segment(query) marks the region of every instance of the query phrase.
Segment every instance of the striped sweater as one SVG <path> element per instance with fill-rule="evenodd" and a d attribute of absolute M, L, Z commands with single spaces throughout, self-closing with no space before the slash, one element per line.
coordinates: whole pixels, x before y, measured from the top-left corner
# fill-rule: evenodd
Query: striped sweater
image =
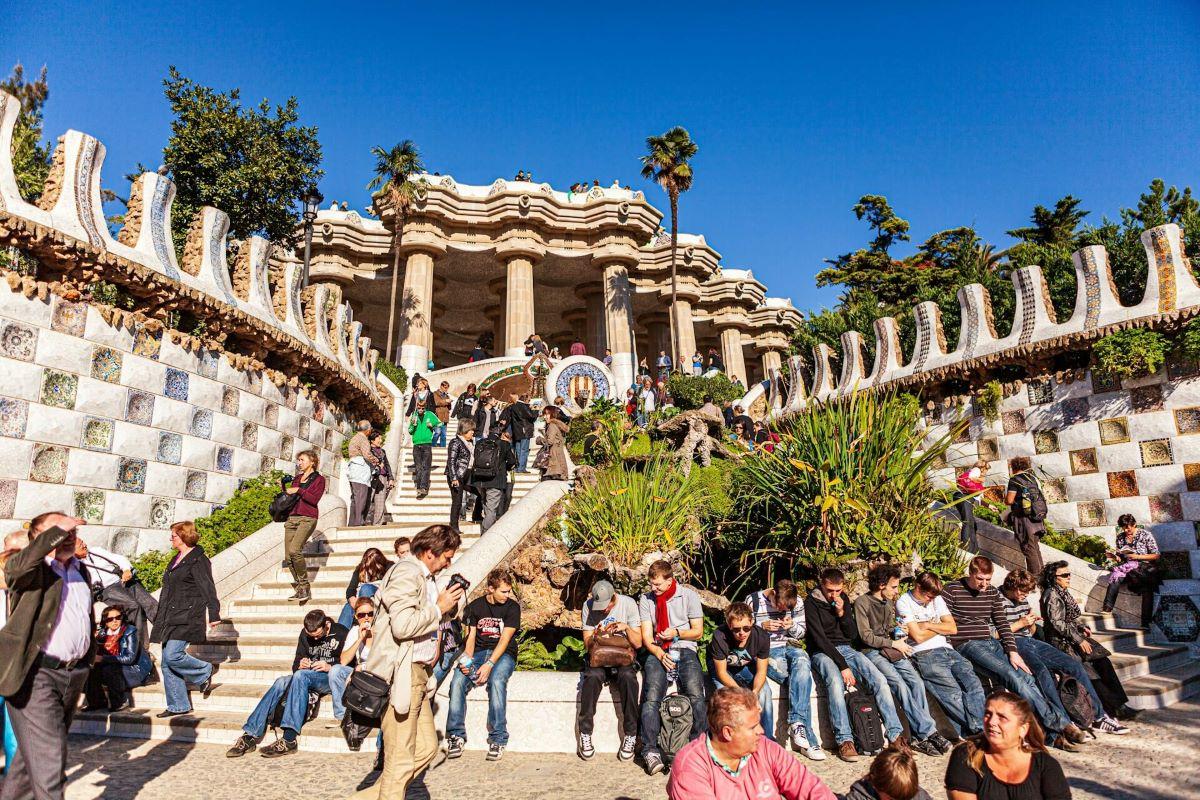
<path fill-rule="evenodd" d="M 991 586 L 982 591 L 976 591 L 968 587 L 965 578 L 951 582 L 944 587 L 942 595 L 957 625 L 957 633 L 948 637 L 950 644 L 956 648 L 967 641 L 992 638 L 991 630 L 994 625 L 1005 653 L 1016 652 L 1016 642 L 1010 626 L 1001 594 L 995 587 Z"/>

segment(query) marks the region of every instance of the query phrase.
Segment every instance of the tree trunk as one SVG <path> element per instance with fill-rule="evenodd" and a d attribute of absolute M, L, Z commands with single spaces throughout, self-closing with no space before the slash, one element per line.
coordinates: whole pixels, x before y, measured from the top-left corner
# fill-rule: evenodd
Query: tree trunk
<path fill-rule="evenodd" d="M 669 311 L 671 358 L 672 358 L 672 371 L 679 369 L 678 336 L 676 312 L 677 290 L 677 275 L 676 260 L 678 225 L 677 226 L 678 191 L 673 189 L 669 192 L 671 216 L 671 303 Z"/>
<path fill-rule="evenodd" d="M 391 283 L 386 358 L 393 363 L 398 363 L 392 349 L 393 345 L 399 270 L 401 253 L 401 247 L 404 219 L 401 215 L 395 238 L 393 272 Z M 405 387 L 397 387 L 402 389 Z"/>

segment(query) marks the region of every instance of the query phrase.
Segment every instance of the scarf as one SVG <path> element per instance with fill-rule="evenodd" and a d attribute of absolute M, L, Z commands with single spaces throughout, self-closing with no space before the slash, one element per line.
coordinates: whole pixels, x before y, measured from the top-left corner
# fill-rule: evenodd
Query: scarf
<path fill-rule="evenodd" d="M 1081 611 L 1078 604 L 1072 595 L 1067 591 L 1055 585 L 1054 589 L 1063 601 L 1065 609 L 1065 621 L 1069 624 L 1076 625 L 1081 616 Z"/>
<path fill-rule="evenodd" d="M 660 639 L 663 632 L 670 627 L 667 603 L 675 594 L 678 586 L 677 582 L 673 580 L 670 586 L 662 593 L 655 597 L 656 608 L 655 617 L 655 638 Z"/>
<path fill-rule="evenodd" d="M 103 639 L 102 646 L 105 651 L 110 655 L 116 657 L 119 653 L 121 637 L 124 631 L 124 624 L 114 633 L 105 628 L 102 635 Z"/>

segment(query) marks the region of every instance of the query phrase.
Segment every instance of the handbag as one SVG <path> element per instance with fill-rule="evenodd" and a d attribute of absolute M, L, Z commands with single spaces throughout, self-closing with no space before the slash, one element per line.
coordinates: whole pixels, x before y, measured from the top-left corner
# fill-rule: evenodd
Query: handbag
<path fill-rule="evenodd" d="M 634 647 L 624 633 L 601 633 L 597 632 L 591 638 L 588 649 L 588 662 L 590 667 L 622 667 L 631 665 L 635 657 Z"/>
<path fill-rule="evenodd" d="M 1085 639 L 1089 644 L 1091 648 L 1091 653 L 1084 653 L 1080 647 L 1076 644 L 1075 649 L 1081 660 L 1086 663 L 1099 660 L 1110 657 L 1112 653 L 1090 636 Z"/>
<path fill-rule="evenodd" d="M 550 449 L 549 445 L 544 445 L 538 452 L 535 457 L 533 464 L 534 469 L 540 470 L 544 470 L 548 469 L 550 461 Z"/>
<path fill-rule="evenodd" d="M 390 693 L 390 682 L 371 672 L 361 669 L 352 673 L 344 691 L 343 704 L 348 710 L 356 712 L 365 718 L 376 721 L 380 720 L 388 704 Z"/>
<path fill-rule="evenodd" d="M 880 652 L 892 663 L 897 663 L 905 659 L 904 654 L 899 649 L 888 646 L 880 648 Z"/>

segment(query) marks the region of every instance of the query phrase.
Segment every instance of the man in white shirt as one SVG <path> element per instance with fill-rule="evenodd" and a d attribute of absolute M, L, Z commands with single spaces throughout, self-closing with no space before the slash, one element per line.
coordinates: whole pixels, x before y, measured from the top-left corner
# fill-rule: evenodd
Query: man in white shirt
<path fill-rule="evenodd" d="M 927 687 L 935 696 L 960 739 L 982 731 L 985 696 L 982 686 L 971 664 L 950 645 L 945 636 L 957 633 L 957 625 L 945 601 L 941 596 L 942 583 L 932 572 L 921 572 L 914 578 L 913 589 L 897 599 L 896 612 L 913 652 L 911 657 Z"/>
<path fill-rule="evenodd" d="M 76 543 L 75 557 L 87 567 L 92 586 L 99 590 L 94 593 L 104 603 L 124 609 L 127 620 L 136 627 L 143 647 L 148 643 L 148 623 L 153 622 L 157 614 L 158 602 L 134 577 L 131 562 L 125 557 L 94 546 L 90 546 L 79 537 Z"/>

